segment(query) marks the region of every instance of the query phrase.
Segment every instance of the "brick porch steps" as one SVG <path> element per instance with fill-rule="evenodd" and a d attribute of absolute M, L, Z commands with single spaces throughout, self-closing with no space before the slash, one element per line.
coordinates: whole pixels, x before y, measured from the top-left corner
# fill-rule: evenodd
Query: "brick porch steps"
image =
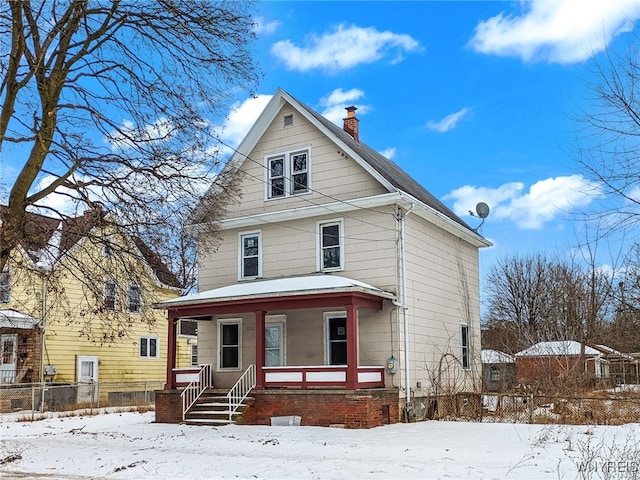
<path fill-rule="evenodd" d="M 222 425 L 235 424 L 238 418 L 242 416 L 243 411 L 248 407 L 247 403 L 240 404 L 238 410 L 232 413 L 231 422 L 229 420 L 229 404 L 226 395 L 218 389 L 216 390 L 210 390 L 202 394 L 198 400 L 185 415 L 184 423 L 190 425 Z M 250 396 L 248 398 L 244 400 L 250 400 Z"/>

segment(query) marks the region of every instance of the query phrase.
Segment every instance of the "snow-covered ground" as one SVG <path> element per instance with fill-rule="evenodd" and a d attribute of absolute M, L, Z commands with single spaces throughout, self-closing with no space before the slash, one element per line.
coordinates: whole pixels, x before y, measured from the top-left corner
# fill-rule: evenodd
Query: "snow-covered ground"
<path fill-rule="evenodd" d="M 427 422 L 390 425 L 368 430 L 348 430 L 340 428 L 243 426 L 203 427 L 154 423 L 154 413 L 125 412 L 86 416 L 69 416 L 30 422 L 17 422 L 8 416 L 0 417 L 0 478 L 31 479 L 207 479 L 230 478 L 253 479 L 549 479 L 640 478 L 640 425 L 632 424 L 616 427 L 450 422 Z"/>

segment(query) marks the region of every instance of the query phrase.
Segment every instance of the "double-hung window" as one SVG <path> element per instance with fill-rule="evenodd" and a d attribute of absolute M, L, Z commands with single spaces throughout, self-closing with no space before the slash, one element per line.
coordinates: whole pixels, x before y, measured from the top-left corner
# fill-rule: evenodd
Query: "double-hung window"
<path fill-rule="evenodd" d="M 318 271 L 333 271 L 344 270 L 345 266 L 344 253 L 344 243 L 343 224 L 341 220 L 335 221 L 321 222 L 317 224 L 318 248 Z"/>
<path fill-rule="evenodd" d="M 0 303 L 9 303 L 11 298 L 11 279 L 9 271 L 0 272 Z"/>
<path fill-rule="evenodd" d="M 218 332 L 219 344 L 219 369 L 240 369 L 240 348 L 241 350 L 240 319 L 219 321 L 219 328 Z"/>
<path fill-rule="evenodd" d="M 148 337 L 144 336 L 140 338 L 140 358 L 159 358 L 159 341 L 158 337 Z"/>
<path fill-rule="evenodd" d="M 261 236 L 260 232 L 253 232 L 249 233 L 240 234 L 240 251 L 239 274 L 240 279 L 249 279 L 261 277 L 262 273 L 261 256 Z"/>
<path fill-rule="evenodd" d="M 266 161 L 267 175 L 267 198 L 278 198 L 310 192 L 310 150 L 304 149 L 284 153 L 267 157 Z"/>
<path fill-rule="evenodd" d="M 462 368 L 466 369 L 470 368 L 469 333 L 468 325 L 464 324 L 461 324 L 461 358 Z"/>
<path fill-rule="evenodd" d="M 117 310 L 118 306 L 118 286 L 114 279 L 105 279 L 103 287 L 103 294 L 104 308 L 107 310 Z"/>
<path fill-rule="evenodd" d="M 142 296 L 141 289 L 140 285 L 132 284 L 128 286 L 127 299 L 127 311 L 131 313 L 140 313 L 142 309 Z"/>

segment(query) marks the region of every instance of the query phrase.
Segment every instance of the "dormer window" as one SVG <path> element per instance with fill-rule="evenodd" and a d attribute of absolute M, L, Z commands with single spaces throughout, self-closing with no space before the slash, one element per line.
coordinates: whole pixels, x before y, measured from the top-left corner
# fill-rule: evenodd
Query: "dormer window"
<path fill-rule="evenodd" d="M 267 173 L 267 198 L 278 198 L 310 192 L 310 150 L 304 149 L 271 156 L 267 157 L 266 161 Z"/>

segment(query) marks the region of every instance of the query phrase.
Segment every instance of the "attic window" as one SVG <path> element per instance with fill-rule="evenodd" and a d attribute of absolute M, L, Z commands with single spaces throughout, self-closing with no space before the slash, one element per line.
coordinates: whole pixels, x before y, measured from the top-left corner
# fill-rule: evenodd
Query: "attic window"
<path fill-rule="evenodd" d="M 266 158 L 267 188 L 267 198 L 278 198 L 310 192 L 311 174 L 310 150 L 302 149 L 271 156 Z"/>
<path fill-rule="evenodd" d="M 289 115 L 285 115 L 284 118 L 284 127 L 293 126 L 293 115 L 291 114 Z"/>

